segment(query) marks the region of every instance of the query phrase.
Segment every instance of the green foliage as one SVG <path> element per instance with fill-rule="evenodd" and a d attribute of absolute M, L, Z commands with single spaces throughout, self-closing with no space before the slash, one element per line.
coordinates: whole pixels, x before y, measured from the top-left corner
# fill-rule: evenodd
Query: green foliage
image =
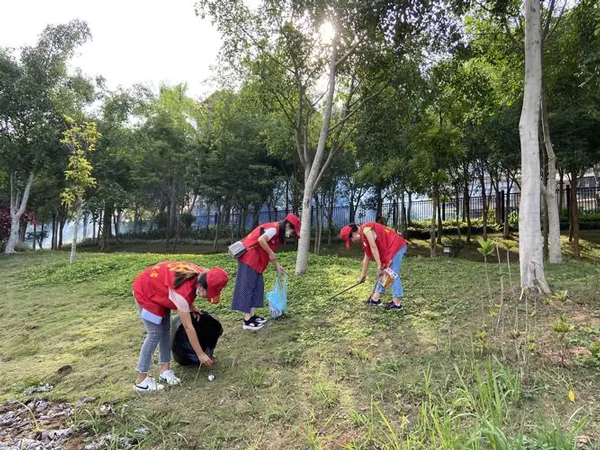
<path fill-rule="evenodd" d="M 160 398 L 135 396 L 131 390 L 135 361 L 144 333 L 131 297 L 131 282 L 142 269 L 163 259 L 190 261 L 206 267 L 221 266 L 235 279 L 236 262 L 227 255 L 133 253 L 82 253 L 77 264 L 68 266 L 59 252 L 34 252 L 0 260 L 0 299 L 20 298 L 24 301 L 11 306 L 14 313 L 0 317 L 0 345 L 3 369 L 0 374 L 1 398 L 22 397 L 23 388 L 56 379 L 58 367 L 69 364 L 73 372 L 57 380 L 50 397 L 75 403 L 85 394 L 99 397 L 98 402 L 84 406 L 73 420 L 89 426 L 92 434 L 109 432 L 116 436 L 138 437 L 135 430 L 145 425 L 151 431 L 143 445 L 177 446 L 210 442 L 231 447 L 270 446 L 289 448 L 306 441 L 349 448 L 433 448 L 447 442 L 447 448 L 460 448 L 476 441 L 483 449 L 507 441 L 509 448 L 521 448 L 519 443 L 550 443 L 554 437 L 577 435 L 579 422 L 569 422 L 574 409 L 556 400 L 556 393 L 564 391 L 563 377 L 573 377 L 573 383 L 585 383 L 590 396 L 598 391 L 588 381 L 594 367 L 544 369 L 532 363 L 525 378 L 521 377 L 522 365 L 507 357 L 504 361 L 478 356 L 479 341 L 484 355 L 496 354 L 496 332 L 480 327 L 478 312 L 484 271 L 481 263 L 460 259 L 450 264 L 443 260 L 409 256 L 403 263 L 402 274 L 407 296 L 405 314 L 395 314 L 361 305 L 373 287 L 365 284 L 329 303 L 326 299 L 355 281 L 361 261 L 350 257 L 311 257 L 311 271 L 306 277 L 289 276 L 287 318 L 269 322 L 258 336 L 241 330 L 239 313 L 229 309 L 233 283 L 228 284 L 218 306 L 199 301 L 198 306 L 211 311 L 222 323 L 226 332 L 218 343 L 214 382 L 207 382 L 207 370 L 174 366 L 184 383 L 181 389 L 170 390 L 167 404 Z M 575 297 L 584 294 L 598 271 L 594 263 L 568 263 L 551 268 L 548 280 L 565 287 Z M 532 320 L 526 339 L 535 333 L 545 346 L 549 321 L 541 316 L 546 308 L 538 307 L 538 329 Z M 290 272 L 295 252 L 279 252 L 280 261 Z M 269 435 L 245 434 L 244 429 L 269 426 Z M 597 429 L 596 406 L 590 405 L 590 430 Z M 272 286 L 275 274 L 270 269 L 265 272 L 265 288 Z M 111 403 L 113 412 L 102 415 L 99 410 L 103 403 Z M 499 288 L 498 276 L 490 275 L 495 294 Z M 98 384 L 98 373 L 108 381 Z M 197 391 L 211 395 L 189 395 Z"/>
<path fill-rule="evenodd" d="M 72 118 L 66 118 L 66 121 L 71 127 L 63 133 L 62 143 L 69 148 L 70 152 L 69 160 L 65 176 L 68 186 L 61 193 L 61 201 L 68 206 L 73 206 L 74 204 L 83 200 L 87 189 L 96 186 L 96 180 L 92 175 L 92 166 L 87 158 L 96 150 L 96 143 L 101 136 L 97 130 L 97 126 L 95 122 L 86 122 L 82 125 L 76 124 Z"/>
<path fill-rule="evenodd" d="M 566 302 L 568 298 L 568 294 L 566 290 L 562 291 L 557 291 L 554 293 L 554 297 L 561 302 Z"/>
<path fill-rule="evenodd" d="M 565 336 L 563 335 L 569 332 L 570 332 L 574 329 L 574 325 L 571 324 L 566 321 L 563 315 L 560 315 L 556 322 L 552 325 L 552 330 L 560 336 Z M 561 337 L 562 340 L 565 337 Z"/>
<path fill-rule="evenodd" d="M 489 257 L 490 256 L 494 253 L 495 249 L 495 245 L 494 241 L 490 238 L 486 240 L 480 237 L 478 237 L 477 241 L 479 245 L 478 249 L 477 249 L 480 254 L 485 258 Z"/>

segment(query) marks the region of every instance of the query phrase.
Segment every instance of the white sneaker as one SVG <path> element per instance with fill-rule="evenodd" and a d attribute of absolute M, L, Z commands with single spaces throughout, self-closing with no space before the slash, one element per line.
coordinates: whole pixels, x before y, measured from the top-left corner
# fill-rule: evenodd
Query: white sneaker
<path fill-rule="evenodd" d="M 181 380 L 176 376 L 175 375 L 173 371 L 169 369 L 165 371 L 160 374 L 160 381 L 162 381 L 172 386 L 172 385 L 176 385 L 180 384 Z"/>
<path fill-rule="evenodd" d="M 161 384 L 155 382 L 153 378 L 147 376 L 141 383 L 134 383 L 134 390 L 138 392 L 156 392 L 162 390 L 165 386 Z"/>

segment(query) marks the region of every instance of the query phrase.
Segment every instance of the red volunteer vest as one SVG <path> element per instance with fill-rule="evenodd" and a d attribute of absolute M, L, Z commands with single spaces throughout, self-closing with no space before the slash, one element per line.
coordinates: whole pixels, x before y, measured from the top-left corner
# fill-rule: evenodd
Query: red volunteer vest
<path fill-rule="evenodd" d="M 141 307 L 148 311 L 161 317 L 165 317 L 167 310 L 173 310 L 177 309 L 176 305 L 169 299 L 169 289 L 172 289 L 184 298 L 191 306 L 196 297 L 196 290 L 197 278 L 183 282 L 179 288 L 174 288 L 174 284 L 175 272 L 179 270 L 194 270 L 200 273 L 207 270 L 192 263 L 165 261 L 149 267 L 137 275 L 133 283 L 133 289 L 134 297 Z"/>
<path fill-rule="evenodd" d="M 363 251 L 370 259 L 374 258 L 368 241 L 364 233 L 364 228 L 370 228 L 375 232 L 376 236 L 375 242 L 380 256 L 381 262 L 384 266 L 388 265 L 399 250 L 405 246 L 408 242 L 391 228 L 374 222 L 368 222 L 360 226 L 360 230 L 362 246 Z"/>
<path fill-rule="evenodd" d="M 258 244 L 258 240 L 261 235 L 261 230 L 274 227 L 278 230 L 276 236 L 267 242 L 271 250 L 275 251 L 279 245 L 280 241 L 279 236 L 279 222 L 272 222 L 260 225 L 256 228 L 242 240 L 242 242 L 248 250 L 239 260 L 252 268 L 257 272 L 263 274 L 269 263 L 269 254 Z"/>

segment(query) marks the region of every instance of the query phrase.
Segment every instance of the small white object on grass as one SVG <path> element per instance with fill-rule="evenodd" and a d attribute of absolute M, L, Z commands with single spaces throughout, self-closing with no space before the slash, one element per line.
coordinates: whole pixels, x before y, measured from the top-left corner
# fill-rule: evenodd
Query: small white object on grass
<path fill-rule="evenodd" d="M 211 381 L 213 381 L 215 377 L 213 374 L 209 374 L 208 376 L 208 380 Z"/>

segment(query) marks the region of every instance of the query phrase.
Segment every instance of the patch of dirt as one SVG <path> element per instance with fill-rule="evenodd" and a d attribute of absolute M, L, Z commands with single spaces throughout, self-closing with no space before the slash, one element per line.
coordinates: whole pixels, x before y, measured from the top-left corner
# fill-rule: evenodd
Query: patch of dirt
<path fill-rule="evenodd" d="M 590 316 L 589 310 L 580 309 L 582 310 L 577 310 L 573 312 L 572 316 L 572 320 L 576 323 L 580 325 L 584 324 L 590 327 L 595 327 L 600 324 L 600 317 L 594 317 Z"/>
<path fill-rule="evenodd" d="M 591 353 L 587 348 L 579 346 L 577 346 L 569 349 L 570 353 L 575 357 L 585 357 L 587 358 L 591 356 Z"/>
<path fill-rule="evenodd" d="M 41 398 L 33 398 L 23 403 L 16 400 L 10 400 L 0 404 L 0 450 L 103 450 L 108 448 L 131 449 L 136 448 L 138 442 L 149 434 L 149 430 L 142 428 L 134 431 L 139 438 L 121 437 L 108 434 L 98 436 L 91 442 L 86 444 L 86 441 L 91 441 L 91 435 L 86 429 L 72 424 L 72 418 L 75 412 L 75 407 L 65 403 L 55 402 Z M 101 415 L 111 414 L 111 405 L 104 404 L 100 410 Z M 96 401 L 95 397 L 87 397 L 78 402 L 79 406 Z"/>
<path fill-rule="evenodd" d="M 35 398 L 22 403 L 15 400 L 10 400 L 0 405 L 0 449 L 54 450 L 74 448 L 67 446 L 67 442 L 73 437 L 75 430 L 69 425 L 75 410 L 71 406 L 65 403 L 52 402 L 45 399 Z"/>

